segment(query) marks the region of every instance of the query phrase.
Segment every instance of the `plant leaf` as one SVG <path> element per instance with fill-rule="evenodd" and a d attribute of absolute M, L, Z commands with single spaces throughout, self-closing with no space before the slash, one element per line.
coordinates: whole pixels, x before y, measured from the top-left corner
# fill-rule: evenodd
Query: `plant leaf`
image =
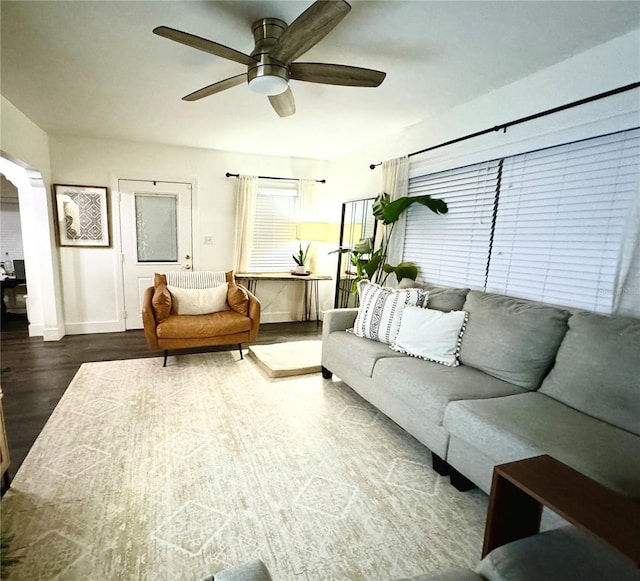
<path fill-rule="evenodd" d="M 372 212 L 375 219 L 382 221 L 384 209 L 390 201 L 390 195 L 386 193 L 380 193 L 373 202 L 372 207 Z"/>
<path fill-rule="evenodd" d="M 428 208 L 433 212 L 437 214 L 443 214 L 448 212 L 448 206 L 443 200 L 431 198 L 429 195 L 411 197 L 405 196 L 388 203 L 382 210 L 382 220 L 384 224 L 390 224 L 396 222 L 405 210 L 414 203 L 418 203 Z"/>
<path fill-rule="evenodd" d="M 364 264 L 363 265 L 364 271 L 366 272 L 369 279 L 372 280 L 381 263 L 381 254 L 379 250 L 372 254 L 371 259 Z"/>
<path fill-rule="evenodd" d="M 418 274 L 418 269 L 414 262 L 403 262 L 392 268 L 398 282 L 405 278 L 416 281 L 415 280 Z"/>
<path fill-rule="evenodd" d="M 360 254 L 370 254 L 373 250 L 373 241 L 371 237 L 361 240 L 356 244 L 354 246 L 353 252 Z"/>

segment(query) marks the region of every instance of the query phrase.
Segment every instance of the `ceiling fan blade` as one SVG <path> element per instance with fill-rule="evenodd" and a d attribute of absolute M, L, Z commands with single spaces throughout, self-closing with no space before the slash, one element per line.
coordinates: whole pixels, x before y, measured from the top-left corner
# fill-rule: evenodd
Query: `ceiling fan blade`
<path fill-rule="evenodd" d="M 241 52 L 212 41 L 184 32 L 165 26 L 161 26 L 154 29 L 153 33 L 160 36 L 217 56 L 246 65 L 254 65 L 257 61 L 250 56 Z"/>
<path fill-rule="evenodd" d="M 210 85 L 183 97 L 182 100 L 187 101 L 195 101 L 247 82 L 247 73 L 228 78 Z"/>
<path fill-rule="evenodd" d="M 291 79 L 317 83 L 336 85 L 364 87 L 376 87 L 380 85 L 386 76 L 386 73 L 380 71 L 358 67 L 345 65 L 317 63 L 292 63 L 289 67 L 289 74 Z"/>
<path fill-rule="evenodd" d="M 272 96 L 269 96 L 269 101 L 274 109 L 280 117 L 286 117 L 295 114 L 295 101 L 290 86 L 287 90 L 280 94 Z"/>
<path fill-rule="evenodd" d="M 317 0 L 294 21 L 282 34 L 269 53 L 270 57 L 286 64 L 290 63 L 308 50 L 325 37 L 346 15 L 352 8 L 345 0 Z"/>

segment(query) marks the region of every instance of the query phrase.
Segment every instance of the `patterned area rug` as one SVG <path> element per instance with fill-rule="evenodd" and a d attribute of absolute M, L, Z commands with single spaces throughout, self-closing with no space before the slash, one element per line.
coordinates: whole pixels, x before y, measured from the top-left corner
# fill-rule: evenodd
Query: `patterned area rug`
<path fill-rule="evenodd" d="M 254 358 L 270 377 L 283 377 L 313 373 L 320 371 L 322 341 L 318 340 L 302 341 L 289 342 L 267 345 L 256 345 L 248 347 L 249 355 Z"/>
<path fill-rule="evenodd" d="M 185 581 L 198 580 L 221 569 L 260 557 L 269 566 L 275 581 L 312 580 L 324 581 L 389 580 L 454 566 L 475 566 L 480 558 L 487 499 L 479 490 L 460 494 L 430 468 L 430 452 L 338 380 L 323 380 L 320 374 L 279 379 L 268 378 L 249 357 L 240 361 L 234 352 L 177 356 L 166 369 L 159 358 L 83 364 L 21 467 L 2 503 L 3 528 L 16 535 L 12 544 L 27 556 L 11 573 L 10 581 L 109 579 Z"/>

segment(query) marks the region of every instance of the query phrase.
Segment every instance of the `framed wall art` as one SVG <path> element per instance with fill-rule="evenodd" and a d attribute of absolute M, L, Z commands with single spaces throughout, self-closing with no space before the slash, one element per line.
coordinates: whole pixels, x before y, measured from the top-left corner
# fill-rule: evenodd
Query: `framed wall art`
<path fill-rule="evenodd" d="M 109 192 L 107 187 L 53 184 L 57 240 L 60 247 L 111 247 L 111 230 Z"/>

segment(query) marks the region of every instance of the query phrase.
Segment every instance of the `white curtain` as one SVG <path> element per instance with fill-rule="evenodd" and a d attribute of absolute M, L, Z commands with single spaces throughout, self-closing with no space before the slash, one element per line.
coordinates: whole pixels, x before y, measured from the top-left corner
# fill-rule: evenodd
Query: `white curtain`
<path fill-rule="evenodd" d="M 236 211 L 234 261 L 236 272 L 248 272 L 251 248 L 251 240 L 253 228 L 256 204 L 257 190 L 257 178 L 254 176 L 240 176 L 237 181 L 236 194 Z"/>
<path fill-rule="evenodd" d="M 408 180 L 409 160 L 407 156 L 397 158 L 383 162 L 381 177 L 381 191 L 389 194 L 392 200 L 408 195 Z M 404 243 L 406 222 L 406 211 L 395 224 L 392 238 L 389 245 L 388 258 L 388 262 L 394 266 L 402 261 L 402 256 Z"/>
<path fill-rule="evenodd" d="M 297 213 L 297 222 L 322 222 L 323 209 L 319 199 L 317 184 L 316 180 L 306 180 L 302 179 L 299 183 L 299 191 Z"/>
<path fill-rule="evenodd" d="M 637 191 L 635 203 L 628 217 L 616 275 L 613 302 L 613 314 L 622 315 L 640 317 L 640 191 Z"/>

